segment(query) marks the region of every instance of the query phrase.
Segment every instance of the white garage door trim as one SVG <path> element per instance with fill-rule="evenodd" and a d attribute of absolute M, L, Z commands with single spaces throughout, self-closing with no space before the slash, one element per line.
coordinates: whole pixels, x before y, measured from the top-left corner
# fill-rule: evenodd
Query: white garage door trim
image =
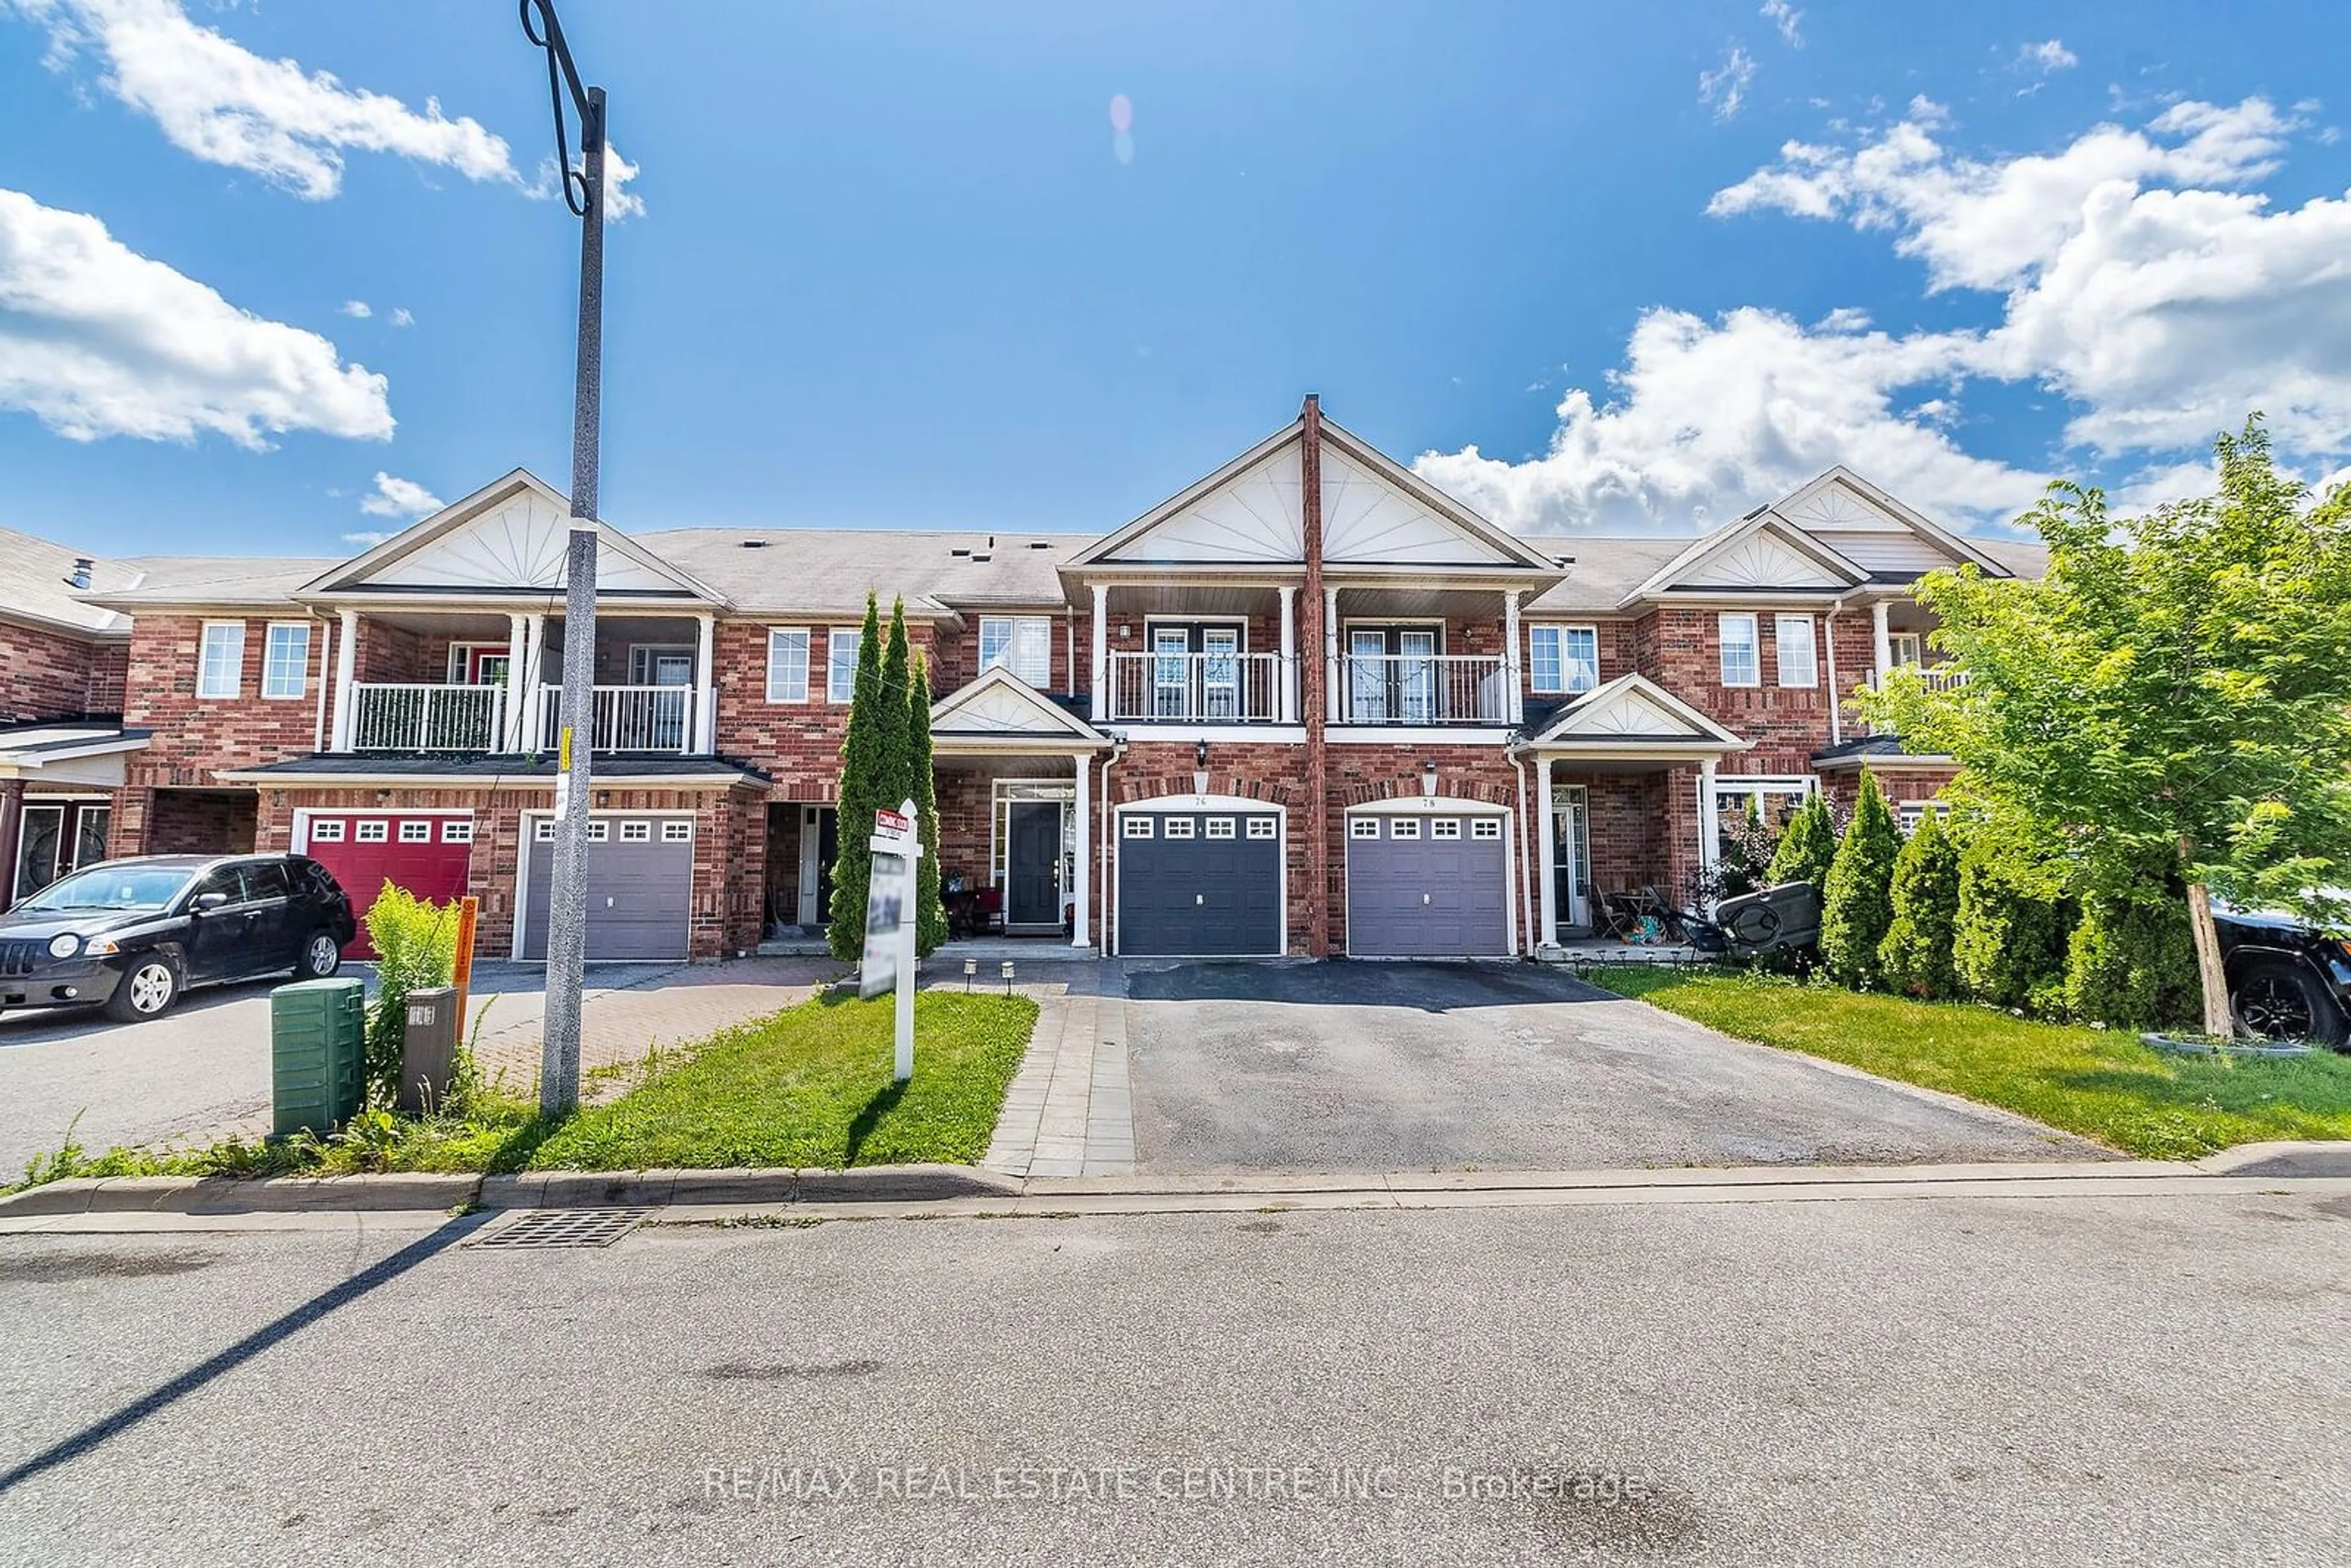
<path fill-rule="evenodd" d="M 293 815 L 289 852 L 308 855 L 312 821 L 317 818 L 341 818 L 360 816 L 472 818 L 477 815 L 475 808 L 418 808 L 361 807 L 341 808 L 321 806 L 297 808 Z"/>
<path fill-rule="evenodd" d="M 514 916 L 510 958 L 517 962 L 541 962 L 523 958 L 531 861 L 538 843 L 536 822 L 553 818 L 552 810 L 526 810 L 519 819 L 517 863 L 511 891 L 514 901 Z M 655 818 L 695 821 L 698 813 L 691 810 L 664 809 L 635 810 L 612 809 L 590 810 L 590 820 Z M 687 919 L 684 929 L 684 950 L 690 953 L 693 918 L 693 895 L 689 885 Z M 692 876 L 692 863 L 689 859 L 688 877 Z"/>
<path fill-rule="evenodd" d="M 1222 957 L 1285 956 L 1288 950 L 1288 807 L 1276 802 L 1225 794 L 1186 795 L 1159 797 L 1120 803 L 1112 809 L 1110 827 L 1113 847 L 1111 868 L 1112 917 L 1110 953 L 1121 956 L 1125 936 L 1123 904 L 1123 818 L 1130 813 L 1148 814 L 1231 811 L 1238 814 L 1273 815 L 1276 820 L 1276 857 L 1279 869 L 1276 933 L 1277 946 L 1264 954 L 1213 956 Z M 1154 957 L 1183 956 L 1179 955 L 1148 955 Z"/>
<path fill-rule="evenodd" d="M 1478 816 L 1500 819 L 1504 889 L 1503 917 L 1506 935 L 1506 956 L 1520 956 L 1520 947 L 1517 902 L 1517 862 L 1514 854 L 1515 809 L 1510 805 L 1467 798 L 1415 796 L 1369 801 L 1348 807 L 1343 815 L 1351 823 L 1359 817 L 1434 816 Z M 1353 883 L 1353 826 L 1343 841 L 1348 846 L 1342 856 L 1350 896 Z M 1353 950 L 1354 923 L 1351 918 L 1347 925 L 1347 956 L 1357 956 Z M 1390 955 L 1370 955 L 1374 959 Z"/>

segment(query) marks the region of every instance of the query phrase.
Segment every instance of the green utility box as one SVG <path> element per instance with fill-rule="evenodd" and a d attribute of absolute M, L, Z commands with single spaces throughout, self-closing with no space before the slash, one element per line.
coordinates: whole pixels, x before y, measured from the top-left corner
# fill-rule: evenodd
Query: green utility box
<path fill-rule="evenodd" d="M 357 1113 L 361 1103 L 366 1018 L 364 981 L 351 977 L 302 981 L 280 987 L 272 993 L 273 1134 L 280 1136 L 306 1127 L 323 1137 Z"/>

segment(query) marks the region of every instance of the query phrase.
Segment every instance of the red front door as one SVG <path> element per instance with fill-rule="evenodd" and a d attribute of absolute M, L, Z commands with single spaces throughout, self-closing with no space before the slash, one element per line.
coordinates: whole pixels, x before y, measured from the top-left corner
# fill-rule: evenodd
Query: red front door
<path fill-rule="evenodd" d="M 361 924 L 355 939 L 344 948 L 347 956 L 361 960 L 376 956 L 364 927 L 364 916 L 388 881 L 419 898 L 443 904 L 462 897 L 467 891 L 474 822 L 471 813 L 318 811 L 308 814 L 297 850 L 323 863 L 346 892 Z"/>

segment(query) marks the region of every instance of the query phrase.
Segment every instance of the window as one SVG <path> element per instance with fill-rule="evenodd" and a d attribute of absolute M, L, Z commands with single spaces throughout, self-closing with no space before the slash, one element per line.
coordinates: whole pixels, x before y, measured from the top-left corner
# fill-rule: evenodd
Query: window
<path fill-rule="evenodd" d="M 1148 624 L 1152 716 L 1162 718 L 1196 718 L 1222 721 L 1270 716 L 1270 697 L 1260 690 L 1254 700 L 1254 714 L 1244 711 L 1244 627 L 1241 623 L 1154 622 Z"/>
<path fill-rule="evenodd" d="M 1750 821 L 1760 821 L 1767 836 L 1774 842 L 1816 787 L 1812 777 L 1753 777 L 1719 776 L 1714 791 L 1716 812 L 1718 864 L 1734 847 L 1734 840 L 1749 831 Z"/>
<path fill-rule="evenodd" d="M 1720 651 L 1720 680 L 1723 686 L 1755 686 L 1760 685 L 1757 619 L 1752 612 L 1726 612 L 1718 617 Z"/>
<path fill-rule="evenodd" d="M 1389 820 L 1389 837 L 1393 840 L 1417 840 L 1421 837 L 1419 820 L 1412 818 L 1394 818 Z"/>
<path fill-rule="evenodd" d="M 552 842 L 555 837 L 555 821 L 551 818 L 539 818 L 535 821 L 534 836 L 537 842 Z"/>
<path fill-rule="evenodd" d="M 444 821 L 441 827 L 440 840 L 445 843 L 471 843 L 474 836 L 474 823 L 469 820 L 454 819 Z"/>
<path fill-rule="evenodd" d="M 1916 665 L 1923 662 L 1923 640 L 1921 634 L 1915 632 L 1895 632 L 1888 635 L 1889 660 L 1895 666 Z"/>
<path fill-rule="evenodd" d="M 1164 837 L 1170 840 L 1187 840 L 1195 837 L 1195 826 L 1193 819 L 1182 817 L 1171 817 L 1165 821 Z"/>
<path fill-rule="evenodd" d="M 310 632 L 309 624 L 299 622 L 272 622 L 266 629 L 261 696 L 272 699 L 299 699 L 307 689 L 307 668 Z"/>
<path fill-rule="evenodd" d="M 1236 837 L 1236 819 L 1229 817 L 1212 817 L 1205 820 L 1206 825 L 1205 837 L 1214 840 L 1229 840 Z"/>
<path fill-rule="evenodd" d="M 650 842 L 652 839 L 652 822 L 644 821 L 632 821 L 622 823 L 621 841 L 624 842 Z"/>
<path fill-rule="evenodd" d="M 425 821 L 409 821 L 401 822 L 399 829 L 399 841 L 403 843 L 430 841 L 433 835 L 433 823 Z"/>
<path fill-rule="evenodd" d="M 1947 802 L 1937 800 L 1903 802 L 1896 810 L 1900 831 L 1907 836 L 1914 832 L 1925 816 L 1931 814 L 1947 819 L 1950 810 Z"/>
<path fill-rule="evenodd" d="M 588 841 L 592 843 L 599 843 L 608 841 L 610 835 L 610 823 L 602 819 L 590 821 L 588 832 Z"/>
<path fill-rule="evenodd" d="M 685 821 L 670 821 L 664 823 L 662 837 L 664 842 L 691 842 L 693 836 L 693 822 Z"/>
<path fill-rule="evenodd" d="M 979 624 L 979 668 L 982 673 L 1002 664 L 1019 679 L 1040 689 L 1050 685 L 1051 620 L 1048 617 L 982 616 Z"/>
<path fill-rule="evenodd" d="M 204 622 L 201 634 L 199 668 L 196 695 L 205 698 L 233 698 L 240 695 L 245 626 L 241 622 Z"/>
<path fill-rule="evenodd" d="M 340 821 L 319 821 L 310 824 L 308 837 L 310 842 L 342 842 L 345 837 L 345 824 Z"/>
<path fill-rule="evenodd" d="M 1377 839 L 1380 835 L 1380 826 L 1378 819 L 1370 817 L 1358 817 L 1352 820 L 1350 825 L 1350 837 L 1360 839 Z"/>
<path fill-rule="evenodd" d="M 836 705 L 852 701 L 862 632 L 858 629 L 835 627 L 827 632 L 828 665 L 827 700 Z"/>
<path fill-rule="evenodd" d="M 1500 839 L 1502 824 L 1500 819 L 1489 819 L 1474 820 L 1471 828 L 1472 840 L 1492 841 Z"/>
<path fill-rule="evenodd" d="M 1271 817 L 1252 817 L 1248 820 L 1246 833 L 1248 838 L 1253 840 L 1272 840 L 1278 837 L 1278 820 Z"/>
<path fill-rule="evenodd" d="M 1154 819 L 1142 815 L 1131 815 L 1124 818 L 1123 832 L 1124 837 L 1132 839 L 1150 839 L 1155 836 Z"/>
<path fill-rule="evenodd" d="M 1540 695 L 1587 691 L 1598 685 L 1597 629 L 1591 626 L 1533 625 L 1530 629 L 1530 688 Z"/>
<path fill-rule="evenodd" d="M 1808 615 L 1782 615 L 1775 617 L 1775 642 L 1778 685 L 1782 687 L 1815 687 L 1818 682 L 1813 619 Z"/>
<path fill-rule="evenodd" d="M 1457 819 L 1438 819 L 1431 821 L 1429 836 L 1433 840 L 1458 840 L 1461 838 L 1461 821 Z"/>
<path fill-rule="evenodd" d="M 242 868 L 246 900 L 283 899 L 288 897 L 293 890 L 284 862 L 279 861 L 259 862 Z"/>
<path fill-rule="evenodd" d="M 1473 714 L 1448 715 L 1440 709 L 1440 632 L 1435 628 L 1388 627 L 1350 627 L 1347 633 L 1348 670 L 1345 709 L 1347 723 L 1437 723 L 1449 716 L 1470 717 Z"/>
<path fill-rule="evenodd" d="M 360 821 L 355 824 L 354 838 L 356 841 L 379 843 L 387 841 L 389 837 L 389 823 L 381 819 L 369 819 Z"/>
<path fill-rule="evenodd" d="M 766 700 L 770 703 L 804 702 L 809 698 L 810 632 L 806 629 L 771 628 L 768 637 Z"/>

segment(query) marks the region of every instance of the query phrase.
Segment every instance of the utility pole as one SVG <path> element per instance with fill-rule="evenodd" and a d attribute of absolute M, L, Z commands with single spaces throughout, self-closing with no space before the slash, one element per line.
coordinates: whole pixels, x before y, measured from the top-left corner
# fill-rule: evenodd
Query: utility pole
<path fill-rule="evenodd" d="M 550 0 L 519 0 L 525 36 L 546 55 L 558 146 L 558 165 L 566 204 L 582 224 L 577 335 L 574 425 L 556 789 L 556 832 L 547 948 L 540 1098 L 541 1114 L 562 1117 L 577 1110 L 580 1085 L 586 910 L 586 862 L 591 779 L 601 401 L 601 334 L 607 125 L 605 89 L 582 85 Z M 564 131 L 567 97 L 580 121 L 582 169 L 574 173 Z"/>

